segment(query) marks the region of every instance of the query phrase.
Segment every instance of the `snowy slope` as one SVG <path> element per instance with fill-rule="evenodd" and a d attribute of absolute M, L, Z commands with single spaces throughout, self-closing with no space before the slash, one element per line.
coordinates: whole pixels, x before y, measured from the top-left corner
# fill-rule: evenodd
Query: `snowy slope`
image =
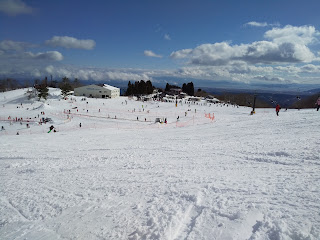
<path fill-rule="evenodd" d="M 256 109 L 256 114 L 250 116 L 251 108 L 214 105 L 205 105 L 203 101 L 197 105 L 180 104 L 156 102 L 141 102 L 122 97 L 115 99 L 88 99 L 82 102 L 80 97 L 59 101 L 59 90 L 50 89 L 50 99 L 45 102 L 29 101 L 24 94 L 25 90 L 0 93 L 0 118 L 5 130 L 0 132 L 0 239 L 209 239 L 315 239 L 320 239 L 320 136 L 319 125 L 320 113 L 312 109 L 281 111 L 278 118 L 273 109 Z M 38 120 L 43 117 L 50 117 L 54 122 L 40 125 Z M 153 123 L 156 117 L 167 118 L 168 124 Z M 8 121 L 9 116 L 23 119 L 22 124 Z M 47 133 L 52 124 L 59 132 Z M 216 116 L 213 121 L 204 116 L 210 114 Z M 31 128 L 25 127 L 28 122 Z"/>

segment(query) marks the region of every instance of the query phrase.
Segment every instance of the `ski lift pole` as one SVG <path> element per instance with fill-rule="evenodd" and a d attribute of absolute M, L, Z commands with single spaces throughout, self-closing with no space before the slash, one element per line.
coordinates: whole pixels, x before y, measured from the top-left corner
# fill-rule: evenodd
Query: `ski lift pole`
<path fill-rule="evenodd" d="M 254 94 L 253 98 L 254 96 L 253 101 L 252 109 L 251 114 L 251 115 L 254 114 L 255 114 L 255 107 L 257 94 Z"/>
<path fill-rule="evenodd" d="M 254 94 L 253 108 L 253 112 L 255 112 L 255 107 L 257 94 Z"/>

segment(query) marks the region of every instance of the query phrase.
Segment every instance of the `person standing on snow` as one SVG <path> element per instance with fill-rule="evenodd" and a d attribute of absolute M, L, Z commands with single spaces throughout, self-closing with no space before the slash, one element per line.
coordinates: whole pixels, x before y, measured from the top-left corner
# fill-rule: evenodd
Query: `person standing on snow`
<path fill-rule="evenodd" d="M 276 112 L 277 116 L 279 116 L 279 112 L 281 108 L 279 104 L 277 104 L 276 107 Z"/>
<path fill-rule="evenodd" d="M 319 96 L 315 104 L 317 105 L 317 111 L 319 111 L 320 105 L 320 96 Z"/>

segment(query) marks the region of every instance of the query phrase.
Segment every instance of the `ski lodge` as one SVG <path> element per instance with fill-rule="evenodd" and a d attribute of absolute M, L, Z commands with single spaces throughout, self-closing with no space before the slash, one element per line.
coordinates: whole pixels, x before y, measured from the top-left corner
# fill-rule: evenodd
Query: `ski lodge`
<path fill-rule="evenodd" d="M 82 96 L 96 98 L 115 98 L 120 96 L 120 88 L 115 87 L 105 84 L 102 86 L 100 86 L 92 84 L 93 85 L 89 85 L 80 87 L 74 89 L 74 95 L 77 96 Z"/>

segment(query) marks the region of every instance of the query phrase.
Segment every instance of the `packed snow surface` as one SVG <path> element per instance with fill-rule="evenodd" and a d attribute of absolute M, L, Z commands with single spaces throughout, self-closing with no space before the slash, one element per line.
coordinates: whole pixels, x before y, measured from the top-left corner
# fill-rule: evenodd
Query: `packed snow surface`
<path fill-rule="evenodd" d="M 112 99 L 84 99 L 75 96 L 66 100 L 61 99 L 59 89 L 50 89 L 49 99 L 45 101 L 29 100 L 25 89 L 0 93 L 0 123 L 4 128 L 0 133 L 0 239 L 195 239 L 252 239 L 273 239 L 316 240 L 320 238 L 320 113 L 313 109 L 280 111 L 278 118 L 274 109 L 256 109 L 256 114 L 250 115 L 251 108 L 206 103 L 202 101 L 196 103 L 180 102 L 176 107 L 174 102 L 143 102 L 123 97 Z M 154 123 L 156 118 L 167 118 L 167 124 Z M 41 118 L 51 118 L 52 122 L 40 125 Z M 57 131 L 47 132 L 52 124 Z"/>

